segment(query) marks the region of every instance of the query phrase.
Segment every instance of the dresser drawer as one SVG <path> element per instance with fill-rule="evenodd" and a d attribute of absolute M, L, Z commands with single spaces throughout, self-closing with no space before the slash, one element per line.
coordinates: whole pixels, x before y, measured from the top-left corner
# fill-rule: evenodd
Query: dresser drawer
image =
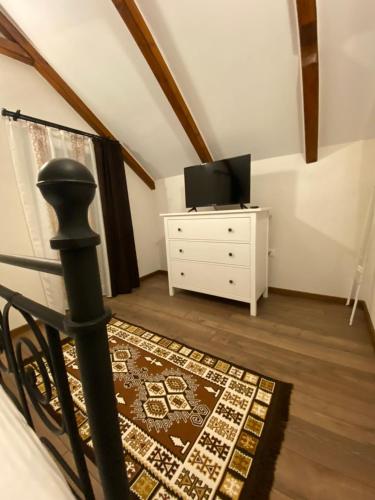
<path fill-rule="evenodd" d="M 241 300 L 248 301 L 250 296 L 250 269 L 197 262 L 174 260 L 170 262 L 169 277 L 171 286 L 231 298 L 236 298 Z"/>
<path fill-rule="evenodd" d="M 201 218 L 196 217 L 193 219 L 169 219 L 167 222 L 168 234 L 168 238 L 181 239 L 212 240 L 237 241 L 250 242 L 250 218 L 220 218 L 216 217 L 208 218 L 207 217 Z"/>
<path fill-rule="evenodd" d="M 250 263 L 250 245 L 245 243 L 219 242 L 183 240 L 169 240 L 169 249 L 170 259 L 188 260 L 209 262 L 222 264 L 244 266 L 249 267 Z"/>

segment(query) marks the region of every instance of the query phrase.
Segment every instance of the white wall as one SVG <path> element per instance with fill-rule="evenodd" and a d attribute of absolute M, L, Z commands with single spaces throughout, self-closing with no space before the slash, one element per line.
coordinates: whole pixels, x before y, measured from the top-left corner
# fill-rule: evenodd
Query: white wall
<path fill-rule="evenodd" d="M 370 257 L 363 285 L 363 292 L 362 296 L 366 302 L 374 327 L 375 327 L 375 233 L 375 229 L 373 226 L 372 237 L 372 243 L 370 253 Z"/>
<path fill-rule="evenodd" d="M 363 292 L 362 296 L 366 302 L 374 327 L 375 325 L 375 222 L 372 227 L 371 236 L 371 244 L 368 263 L 363 284 Z M 368 190 L 375 185 L 375 150 L 374 141 L 368 141 L 364 143 L 363 151 L 364 163 L 368 164 L 370 171 L 368 176 L 369 182 Z"/>
<path fill-rule="evenodd" d="M 84 130 L 90 131 L 89 127 L 76 113 L 33 68 L 3 56 L 0 56 L 0 106 L 13 110 L 21 109 L 23 113 L 46 119 Z M 0 253 L 32 255 L 32 249 L 25 220 L 16 185 L 7 140 L 4 120 L 0 118 L 0 161 L 1 171 L 0 194 Z M 155 205 L 156 195 L 128 167 L 126 170 L 140 275 L 148 274 L 160 268 L 159 255 L 155 241 L 160 239 L 157 230 Z M 45 301 L 38 274 L 34 272 L 0 264 L 0 283 L 38 301 Z M 12 326 L 22 325 L 22 320 L 16 317 Z"/>
<path fill-rule="evenodd" d="M 362 142 L 362 141 L 320 149 L 320 162 L 308 166 L 301 155 L 290 155 L 256 161 L 252 163 L 252 203 L 272 207 L 271 235 L 270 246 L 276 250 L 276 255 L 270 261 L 270 284 L 276 287 L 337 296 L 346 296 L 351 281 L 362 221 L 371 187 L 375 182 L 375 140 Z M 157 192 L 159 212 L 172 212 L 185 211 L 183 175 L 157 180 Z M 161 262 L 165 269 L 165 254 Z"/>
<path fill-rule="evenodd" d="M 129 197 L 131 207 L 136 249 L 140 276 L 144 276 L 153 272 L 161 268 L 160 255 L 160 233 L 158 225 L 158 217 L 156 199 L 156 190 L 150 190 L 136 174 L 128 167 L 126 167 L 126 173 Z"/>

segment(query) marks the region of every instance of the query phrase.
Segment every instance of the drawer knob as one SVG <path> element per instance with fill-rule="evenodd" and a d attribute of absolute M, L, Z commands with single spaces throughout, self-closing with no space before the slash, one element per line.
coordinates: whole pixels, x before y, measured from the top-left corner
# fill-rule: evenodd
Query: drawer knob
<path fill-rule="evenodd" d="M 229 283 L 232 284 L 234 283 L 233 280 L 229 280 Z"/>
<path fill-rule="evenodd" d="M 184 272 L 179 273 L 182 275 L 180 276 L 184 276 Z"/>
<path fill-rule="evenodd" d="M 182 253 L 183 253 L 183 249 L 179 249 L 179 252 Z"/>
<path fill-rule="evenodd" d="M 230 251 L 228 255 L 231 257 L 233 256 L 233 253 L 231 252 Z"/>
<path fill-rule="evenodd" d="M 179 226 L 178 231 L 178 232 L 182 232 L 182 230 Z"/>
<path fill-rule="evenodd" d="M 228 228 L 228 232 L 233 232 L 233 229 L 232 228 Z"/>

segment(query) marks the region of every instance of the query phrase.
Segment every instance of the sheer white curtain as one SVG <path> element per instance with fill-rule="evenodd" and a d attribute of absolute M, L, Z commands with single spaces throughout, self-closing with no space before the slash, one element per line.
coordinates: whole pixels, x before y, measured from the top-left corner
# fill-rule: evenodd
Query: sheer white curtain
<path fill-rule="evenodd" d="M 42 165 L 51 158 L 64 157 L 75 159 L 89 168 L 97 182 L 95 158 L 92 142 L 89 138 L 42 126 L 21 121 L 17 122 L 8 119 L 9 142 L 18 189 L 29 231 L 30 239 L 35 257 L 58 259 L 58 253 L 50 248 L 49 240 L 56 232 L 57 222 L 52 209 L 44 200 L 36 186 L 38 172 Z M 90 223 L 94 230 L 100 234 L 102 244 L 97 247 L 103 294 L 111 296 L 110 280 L 105 241 L 104 226 L 99 193 L 98 191 L 89 213 Z M 40 277 L 46 300 L 47 305 L 56 310 L 63 312 L 66 307 L 65 293 L 62 278 L 40 272 Z"/>
<path fill-rule="evenodd" d="M 91 172 L 97 185 L 99 186 L 98 182 L 94 148 L 91 138 L 56 129 L 45 127 L 48 135 L 49 145 L 51 153 L 51 158 L 57 158 L 66 157 L 75 159 L 86 166 Z M 97 248 L 98 259 L 103 295 L 107 296 L 111 296 L 111 289 L 110 274 L 107 255 L 105 232 L 99 187 L 97 189 L 96 194 L 89 210 L 89 219 L 91 227 L 100 235 L 101 243 Z"/>

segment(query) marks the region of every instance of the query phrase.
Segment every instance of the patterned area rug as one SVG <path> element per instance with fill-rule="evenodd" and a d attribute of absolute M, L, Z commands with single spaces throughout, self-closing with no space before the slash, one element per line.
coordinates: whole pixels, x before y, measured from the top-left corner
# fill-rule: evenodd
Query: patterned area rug
<path fill-rule="evenodd" d="M 275 465 L 281 444 L 287 419 L 291 385 L 264 376 L 138 327 L 113 318 L 108 326 L 108 334 L 125 458 L 132 496 L 140 499 L 166 500 L 178 498 L 203 500 L 256 499 L 268 498 L 272 485 Z M 90 451 L 92 445 L 73 342 L 63 346 L 73 399 L 77 407 L 77 420 L 81 436 Z M 58 400 L 54 398 L 52 402 L 55 412 L 60 410 Z"/>

